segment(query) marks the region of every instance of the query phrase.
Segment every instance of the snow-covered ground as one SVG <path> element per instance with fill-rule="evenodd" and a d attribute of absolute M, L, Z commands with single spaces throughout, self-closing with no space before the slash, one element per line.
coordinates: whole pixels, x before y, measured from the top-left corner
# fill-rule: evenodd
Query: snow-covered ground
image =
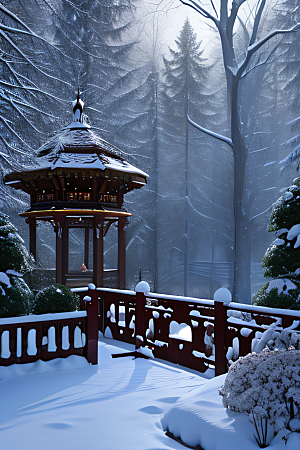
<path fill-rule="evenodd" d="M 112 359 L 110 354 L 132 351 L 133 346 L 116 342 L 109 339 L 99 338 L 99 366 L 91 366 L 82 358 L 74 356 L 61 360 L 0 368 L 0 448 L 4 450 L 58 450 L 62 449 L 117 450 L 147 450 L 184 449 L 182 445 L 166 436 L 163 429 L 167 424 L 172 432 L 179 435 L 193 445 L 200 442 L 206 450 L 239 450 L 243 445 L 243 450 L 258 450 L 253 437 L 253 428 L 246 416 L 228 411 L 222 407 L 222 397 L 217 394 L 224 377 L 208 380 L 194 372 L 172 365 L 153 360 L 137 359 L 130 357 Z M 286 447 L 282 439 L 277 439 L 271 442 L 270 450 L 293 450 L 300 447 L 300 434 L 293 433 L 289 438 Z"/>

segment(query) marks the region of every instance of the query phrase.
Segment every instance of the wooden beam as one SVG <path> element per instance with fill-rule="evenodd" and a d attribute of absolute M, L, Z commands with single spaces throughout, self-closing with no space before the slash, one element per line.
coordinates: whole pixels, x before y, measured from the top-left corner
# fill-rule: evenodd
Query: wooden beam
<path fill-rule="evenodd" d="M 30 218 L 29 221 L 29 248 L 30 252 L 34 257 L 36 260 L 36 226 L 37 226 L 35 218 Z"/>
<path fill-rule="evenodd" d="M 99 221 L 99 218 L 94 218 L 93 225 L 93 282 L 96 287 L 103 287 L 103 221 Z"/>
<path fill-rule="evenodd" d="M 124 217 L 119 217 L 118 222 L 118 272 L 119 284 L 118 288 L 121 289 L 126 289 L 126 257 L 125 252 L 126 254 L 125 233 L 125 226 L 126 218 Z"/>
<path fill-rule="evenodd" d="M 89 209 L 65 209 L 55 210 L 55 215 L 52 209 L 45 210 L 27 211 L 23 213 L 18 214 L 22 217 L 35 217 L 38 219 L 43 219 L 43 217 L 49 218 L 53 217 L 55 220 L 56 214 L 63 216 L 70 215 L 80 216 L 81 215 L 84 219 L 84 216 L 89 215 L 97 216 L 99 221 L 105 219 L 105 216 L 110 217 L 127 217 L 133 215 L 125 211 L 112 211 Z"/>
<path fill-rule="evenodd" d="M 87 226 L 85 229 L 85 237 L 84 254 L 84 263 L 87 269 L 88 267 L 89 269 L 89 229 Z"/>
<path fill-rule="evenodd" d="M 63 254 L 64 248 L 65 246 L 63 241 L 63 237 L 65 233 L 63 233 L 64 223 L 64 216 L 58 215 L 55 217 L 55 221 L 56 243 L 56 282 L 60 284 L 63 284 L 64 280 L 64 273 L 65 265 L 63 262 Z"/>
<path fill-rule="evenodd" d="M 65 218 L 63 224 L 63 238 L 62 236 L 63 242 L 63 258 L 62 265 L 63 263 L 62 272 L 62 284 L 66 284 L 66 276 L 68 273 L 69 250 L 69 229 L 68 224 L 69 226 L 69 220 Z"/>

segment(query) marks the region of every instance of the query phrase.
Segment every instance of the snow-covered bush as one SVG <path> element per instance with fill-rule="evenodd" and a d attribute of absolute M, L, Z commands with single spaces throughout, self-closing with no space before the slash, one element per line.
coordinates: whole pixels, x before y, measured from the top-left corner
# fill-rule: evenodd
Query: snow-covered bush
<path fill-rule="evenodd" d="M 291 328 L 287 328 L 279 332 L 276 328 L 276 324 L 272 324 L 261 336 L 259 339 L 255 339 L 253 343 L 253 352 L 259 353 L 265 349 L 274 350 L 287 350 L 292 348 L 300 351 L 300 333 L 296 332 L 293 332 Z M 299 321 L 294 322 L 295 327 L 299 326 Z"/>
<path fill-rule="evenodd" d="M 281 278 L 272 280 L 262 287 L 253 297 L 252 301 L 254 305 L 276 308 L 287 309 L 300 310 L 300 304 L 299 300 L 300 296 L 300 280 L 291 276 L 288 278 Z"/>
<path fill-rule="evenodd" d="M 28 314 L 33 295 L 26 283 L 22 278 L 22 274 L 32 269 L 34 265 L 34 261 L 27 249 L 22 238 L 18 235 L 17 230 L 9 221 L 9 217 L 0 212 L 0 317 L 11 317 Z"/>
<path fill-rule="evenodd" d="M 23 239 L 19 235 L 16 228 L 9 221 L 9 217 L 0 212 L 0 272 L 5 272 L 8 270 L 14 270 L 19 273 L 23 274 L 31 270 L 34 266 L 34 261 L 32 257 L 29 253 L 25 245 Z"/>
<path fill-rule="evenodd" d="M 300 309 L 300 178 L 296 178 L 293 183 L 277 201 L 273 206 L 268 231 L 275 232 L 275 240 L 268 249 L 262 261 L 262 265 L 265 269 L 264 276 L 274 278 L 259 290 L 252 300 L 254 304 L 263 306 L 292 309 Z"/>
<path fill-rule="evenodd" d="M 78 309 L 79 305 L 79 296 L 71 291 L 72 290 L 68 287 L 60 284 L 56 284 L 49 287 L 43 289 L 37 293 L 33 303 L 32 312 L 35 314 L 42 314 L 51 313 L 68 312 L 73 311 Z"/>
<path fill-rule="evenodd" d="M 33 294 L 25 282 L 22 277 L 12 276 L 8 276 L 4 273 L 0 272 L 0 318 L 14 317 L 28 314 L 30 310 L 32 299 L 33 301 Z M 7 276 L 6 282 L 9 280 L 9 284 L 4 283 L 5 275 Z"/>
<path fill-rule="evenodd" d="M 271 351 L 265 350 L 262 352 L 249 354 L 233 363 L 230 368 L 224 384 L 219 391 L 223 398 L 223 403 L 224 407 L 237 412 L 249 414 L 253 413 L 258 417 L 267 417 L 276 432 L 287 427 L 290 419 L 290 406 L 291 398 L 295 406 L 295 413 L 300 412 L 300 350 L 281 350 Z"/>

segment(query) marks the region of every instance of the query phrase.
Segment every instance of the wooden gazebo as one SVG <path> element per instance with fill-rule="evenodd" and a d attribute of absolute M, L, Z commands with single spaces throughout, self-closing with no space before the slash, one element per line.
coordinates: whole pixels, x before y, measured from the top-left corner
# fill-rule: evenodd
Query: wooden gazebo
<path fill-rule="evenodd" d="M 63 284 L 72 284 L 72 274 L 68 273 L 69 243 L 69 228 L 85 228 L 84 251 L 84 269 L 88 270 L 89 258 L 89 235 L 91 229 L 93 236 L 93 267 L 89 272 L 93 282 L 97 286 L 103 286 L 103 239 L 111 225 L 115 223 L 118 229 L 118 287 L 124 289 L 126 285 L 125 276 L 125 228 L 126 220 L 131 214 L 123 208 L 123 198 L 124 194 L 134 189 L 140 188 L 147 183 L 147 174 L 127 162 L 120 151 L 93 132 L 84 120 L 83 111 L 83 103 L 78 93 L 77 99 L 73 103 L 73 122 L 61 131 L 38 150 L 36 157 L 36 165 L 28 170 L 18 171 L 7 174 L 4 179 L 5 184 L 30 194 L 30 209 L 20 214 L 29 223 L 30 237 L 30 252 L 36 257 L 36 229 L 37 221 L 47 221 L 52 224 L 56 235 L 56 282 Z M 82 271 L 82 279 L 87 275 Z"/>

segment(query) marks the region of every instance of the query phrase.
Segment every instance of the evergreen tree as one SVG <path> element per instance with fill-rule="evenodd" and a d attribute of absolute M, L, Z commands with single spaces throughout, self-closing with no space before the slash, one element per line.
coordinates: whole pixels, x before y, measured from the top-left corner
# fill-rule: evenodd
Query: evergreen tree
<path fill-rule="evenodd" d="M 292 137 L 285 143 L 290 149 L 292 146 L 292 152 L 280 162 L 285 166 L 291 163 L 295 163 L 298 171 L 300 166 L 300 88 L 300 52 L 299 37 L 298 33 L 295 35 L 288 36 L 281 45 L 282 53 L 282 70 L 280 71 L 285 81 L 283 92 L 286 100 L 288 97 L 288 113 L 287 111 L 288 124 Z M 288 27 L 293 23 L 300 23 L 300 8 L 297 0 L 290 0 L 283 3 L 281 12 L 287 22 Z"/>
<path fill-rule="evenodd" d="M 5 188 L 2 183 L 2 179 L 5 172 L 21 168 L 32 163 L 34 150 L 40 145 L 42 134 L 50 130 L 55 121 L 55 108 L 60 100 L 56 97 L 57 91 L 56 87 L 63 83 L 53 65 L 53 57 L 57 50 L 28 26 L 26 22 L 20 18 L 17 6 L 12 2 L 6 2 L 12 11 L 0 3 L 0 21 L 2 25 L 0 37 L 0 173 L 0 207 L 14 208 L 18 199 L 25 201 L 25 196 L 20 193 L 16 194 L 10 189 Z"/>
<path fill-rule="evenodd" d="M 276 239 L 268 249 L 262 261 L 262 265 L 265 269 L 264 276 L 274 278 L 263 286 L 253 298 L 253 303 L 257 305 L 281 308 L 294 309 L 300 309 L 300 178 L 296 178 L 293 183 L 277 201 L 273 206 L 268 231 L 275 232 Z"/>
<path fill-rule="evenodd" d="M 53 24 L 55 44 L 72 58 L 64 61 L 63 68 L 69 72 L 69 81 L 77 91 L 77 84 L 84 93 L 85 110 L 92 124 L 101 130 L 103 135 L 111 141 L 111 133 L 116 124 L 115 118 L 111 112 L 110 104 L 114 102 L 116 86 L 122 83 L 122 79 L 130 72 L 126 66 L 126 60 L 134 44 L 129 42 L 124 43 L 123 39 L 130 26 L 133 11 L 132 0 L 111 0 L 92 2 L 85 0 L 80 0 L 75 3 L 63 0 L 57 4 L 51 4 L 51 12 Z"/>
<path fill-rule="evenodd" d="M 33 268 L 34 264 L 34 260 L 28 252 L 24 242 L 17 232 L 17 230 L 10 222 L 7 216 L 0 212 L 0 317 L 6 317 L 23 315 L 29 313 L 30 303 L 32 299 L 32 294 L 29 288 L 23 279 L 22 275 Z"/>
<path fill-rule="evenodd" d="M 209 70 L 206 66 L 202 54 L 201 43 L 187 18 L 176 41 L 176 50 L 169 48 L 169 57 L 164 59 L 163 85 L 160 95 L 159 128 L 159 143 L 158 158 L 159 162 L 158 181 L 158 209 L 157 240 L 159 244 L 159 290 L 165 292 L 175 292 L 181 295 L 196 295 L 196 292 L 191 290 L 191 269 L 194 262 L 208 259 L 204 256 L 203 243 L 200 238 L 205 219 L 213 214 L 211 209 L 213 185 L 208 194 L 209 176 L 205 176 L 201 166 L 210 156 L 211 147 L 205 136 L 189 124 L 186 118 L 188 113 L 196 120 L 208 126 L 215 117 L 215 113 L 212 105 L 212 96 L 208 94 L 205 86 Z M 211 292 L 206 292 L 201 295 L 209 296 Z M 207 175 L 208 169 L 207 164 L 205 169 Z M 195 282 L 194 289 L 198 288 Z"/>
<path fill-rule="evenodd" d="M 133 215 L 129 226 L 126 230 L 127 241 L 131 243 L 127 250 L 127 257 L 131 262 L 130 268 L 127 279 L 129 284 L 134 287 L 138 280 L 137 276 L 141 270 L 141 276 L 151 283 L 151 288 L 155 290 L 156 233 L 156 211 L 157 177 L 158 106 L 159 86 L 159 79 L 156 61 L 149 61 L 136 70 L 135 83 L 130 82 L 129 91 L 115 98 L 115 106 L 119 116 L 119 123 L 114 132 L 114 142 L 126 152 L 130 161 L 149 175 L 149 180 L 147 185 L 137 192 L 128 193 L 125 197 L 125 205 Z"/>

